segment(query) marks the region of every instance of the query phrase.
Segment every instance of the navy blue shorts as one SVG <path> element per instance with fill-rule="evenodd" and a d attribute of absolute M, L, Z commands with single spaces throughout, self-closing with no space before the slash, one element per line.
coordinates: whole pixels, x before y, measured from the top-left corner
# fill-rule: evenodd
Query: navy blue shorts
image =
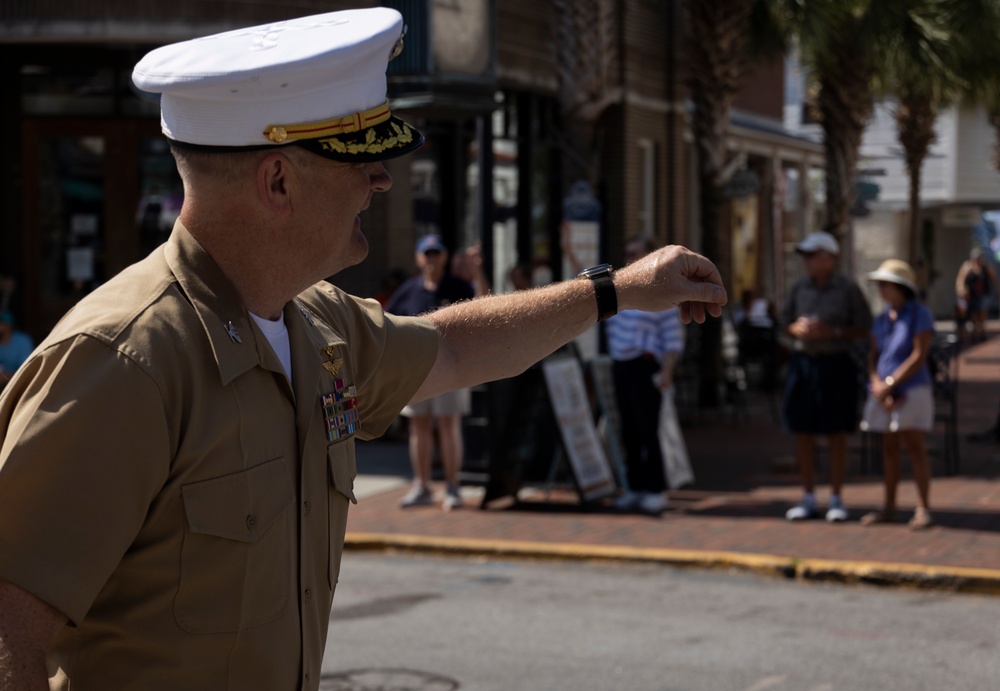
<path fill-rule="evenodd" d="M 860 386 L 857 367 L 850 354 L 842 353 L 818 356 L 809 356 L 793 352 L 789 357 L 783 408 L 783 415 L 786 428 L 795 433 L 822 435 L 854 432 L 858 428 L 860 404 Z"/>

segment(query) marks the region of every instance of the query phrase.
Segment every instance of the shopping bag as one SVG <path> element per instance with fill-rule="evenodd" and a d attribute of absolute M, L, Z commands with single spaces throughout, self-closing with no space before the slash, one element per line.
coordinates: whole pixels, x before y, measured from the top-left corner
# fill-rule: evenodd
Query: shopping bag
<path fill-rule="evenodd" d="M 659 438 L 664 465 L 665 476 L 670 489 L 677 489 L 693 482 L 694 478 L 688 454 L 679 423 L 674 399 L 675 388 L 671 387 L 662 392 L 662 399 L 658 427 Z"/>

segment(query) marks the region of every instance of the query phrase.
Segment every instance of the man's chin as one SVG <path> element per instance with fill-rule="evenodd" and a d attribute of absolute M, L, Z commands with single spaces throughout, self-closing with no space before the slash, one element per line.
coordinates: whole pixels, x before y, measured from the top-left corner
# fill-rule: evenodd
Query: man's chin
<path fill-rule="evenodd" d="M 369 250 L 369 244 L 367 239 L 358 225 L 353 237 L 352 256 L 356 254 L 356 258 L 352 265 L 356 265 L 362 261 L 368 256 Z"/>
<path fill-rule="evenodd" d="M 338 267 L 333 275 L 348 268 L 355 266 L 363 262 L 367 257 L 369 253 L 369 243 L 363 233 L 356 229 L 349 244 L 339 256 L 335 257 Z"/>

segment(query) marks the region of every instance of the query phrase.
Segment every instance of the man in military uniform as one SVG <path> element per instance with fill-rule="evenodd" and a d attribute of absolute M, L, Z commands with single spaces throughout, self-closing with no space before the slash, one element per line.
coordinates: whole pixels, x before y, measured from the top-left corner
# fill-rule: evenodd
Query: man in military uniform
<path fill-rule="evenodd" d="M 9 383 L 0 404 L 0 687 L 79 689 L 226 689 L 284 691 L 317 689 L 356 471 L 354 440 L 378 437 L 407 402 L 518 373 L 618 308 L 656 310 L 679 304 L 686 320 L 717 316 L 727 297 L 712 262 L 679 247 L 667 248 L 627 268 L 532 291 L 468 301 L 419 318 L 387 316 L 376 301 L 353 298 L 322 280 L 364 259 L 368 250 L 359 215 L 391 182 L 381 161 L 417 149 L 423 136 L 389 112 L 384 71 L 403 34 L 402 18 L 392 9 L 334 12 L 155 49 L 136 66 L 133 78 L 140 89 L 161 94 L 161 119 L 186 189 L 183 208 L 169 241 L 84 299 L 61 321 Z"/>

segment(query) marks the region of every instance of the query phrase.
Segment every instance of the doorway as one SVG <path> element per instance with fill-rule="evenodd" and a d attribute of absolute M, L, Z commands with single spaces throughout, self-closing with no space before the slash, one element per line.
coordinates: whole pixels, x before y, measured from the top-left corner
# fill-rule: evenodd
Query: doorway
<path fill-rule="evenodd" d="M 182 186 L 165 138 L 161 135 L 156 119 L 73 119 L 39 118 L 23 120 L 22 158 L 23 184 L 23 239 L 25 328 L 37 342 L 45 337 L 58 320 L 85 295 L 165 241 L 181 208 Z"/>

